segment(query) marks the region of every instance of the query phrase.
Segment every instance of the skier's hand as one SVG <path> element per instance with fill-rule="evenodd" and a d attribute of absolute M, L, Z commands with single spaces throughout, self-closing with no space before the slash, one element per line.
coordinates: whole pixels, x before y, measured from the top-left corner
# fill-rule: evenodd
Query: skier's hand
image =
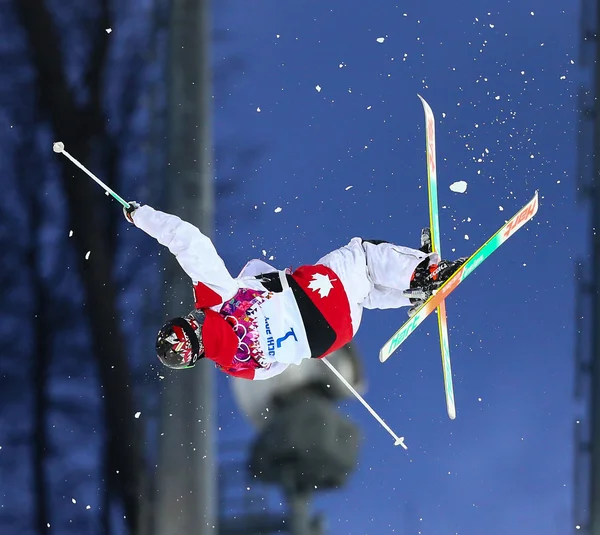
<path fill-rule="evenodd" d="M 141 206 L 138 202 L 134 201 L 128 201 L 129 205 L 129 208 L 123 207 L 123 212 L 125 217 L 130 223 L 134 223 L 133 218 L 133 214 L 135 210 Z"/>

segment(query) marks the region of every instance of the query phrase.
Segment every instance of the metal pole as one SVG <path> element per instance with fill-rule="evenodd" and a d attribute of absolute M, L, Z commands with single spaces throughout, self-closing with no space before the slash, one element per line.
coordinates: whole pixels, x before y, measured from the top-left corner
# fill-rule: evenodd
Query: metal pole
<path fill-rule="evenodd" d="M 295 471 L 291 466 L 284 471 L 283 486 L 289 508 L 289 535 L 311 535 L 309 504 L 309 494 L 301 491 L 297 487 Z"/>
<path fill-rule="evenodd" d="M 211 234 L 214 200 L 212 166 L 210 63 L 209 41 L 210 37 L 210 14 L 208 0 L 172 0 L 169 65 L 168 169 L 165 179 L 165 209 L 196 225 L 207 235 Z M 216 424 L 212 406 L 214 368 L 201 361 L 193 370 L 174 372 L 165 369 L 161 372 L 165 377 L 162 395 L 162 420 L 160 424 L 159 463 L 157 469 L 157 489 L 155 513 L 155 535 L 213 535 L 217 533 L 215 434 Z M 166 311 L 169 317 L 184 315 L 193 307 L 191 282 L 172 258 L 167 258 L 165 297 Z"/>

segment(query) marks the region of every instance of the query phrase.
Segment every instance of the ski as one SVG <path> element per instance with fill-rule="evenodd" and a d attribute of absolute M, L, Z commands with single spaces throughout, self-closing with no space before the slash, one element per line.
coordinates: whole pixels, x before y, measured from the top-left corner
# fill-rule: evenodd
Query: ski
<path fill-rule="evenodd" d="M 383 346 L 380 351 L 379 358 L 381 362 L 385 362 L 393 353 L 439 304 L 486 259 L 525 224 L 534 217 L 538 210 L 539 204 L 537 190 L 534 197 L 475 252 L 467 260 L 417 311 L 412 318 L 405 322 L 402 326 Z"/>
<path fill-rule="evenodd" d="M 435 132 L 435 118 L 431 108 L 424 98 L 418 95 L 422 103 L 425 115 L 426 135 L 426 153 L 430 225 L 432 251 L 438 253 L 441 260 L 441 237 L 439 227 L 439 215 L 437 185 L 437 174 Z M 438 324 L 446 405 L 449 418 L 456 419 L 456 413 L 449 340 L 445 300 L 442 300 L 437 307 Z"/>

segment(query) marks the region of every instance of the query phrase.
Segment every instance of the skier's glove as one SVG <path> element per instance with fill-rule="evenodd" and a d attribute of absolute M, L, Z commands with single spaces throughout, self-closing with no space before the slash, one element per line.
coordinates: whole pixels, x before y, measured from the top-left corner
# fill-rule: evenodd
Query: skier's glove
<path fill-rule="evenodd" d="M 137 209 L 141 206 L 138 202 L 134 201 L 128 201 L 129 207 L 130 208 L 123 207 L 123 212 L 125 217 L 130 223 L 134 223 L 133 218 L 133 214 L 136 209 Z"/>

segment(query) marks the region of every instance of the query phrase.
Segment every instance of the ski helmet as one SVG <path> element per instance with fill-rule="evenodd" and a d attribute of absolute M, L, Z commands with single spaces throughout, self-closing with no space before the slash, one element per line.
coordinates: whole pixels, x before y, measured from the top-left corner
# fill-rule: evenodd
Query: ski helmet
<path fill-rule="evenodd" d="M 204 346 L 202 340 L 202 327 L 205 317 L 205 313 L 199 310 L 195 310 L 184 317 L 175 318 L 166 323 L 160 330 L 157 336 L 156 345 L 156 350 L 159 360 L 166 366 L 173 369 L 181 369 L 190 368 L 194 366 L 197 360 L 204 356 Z"/>

